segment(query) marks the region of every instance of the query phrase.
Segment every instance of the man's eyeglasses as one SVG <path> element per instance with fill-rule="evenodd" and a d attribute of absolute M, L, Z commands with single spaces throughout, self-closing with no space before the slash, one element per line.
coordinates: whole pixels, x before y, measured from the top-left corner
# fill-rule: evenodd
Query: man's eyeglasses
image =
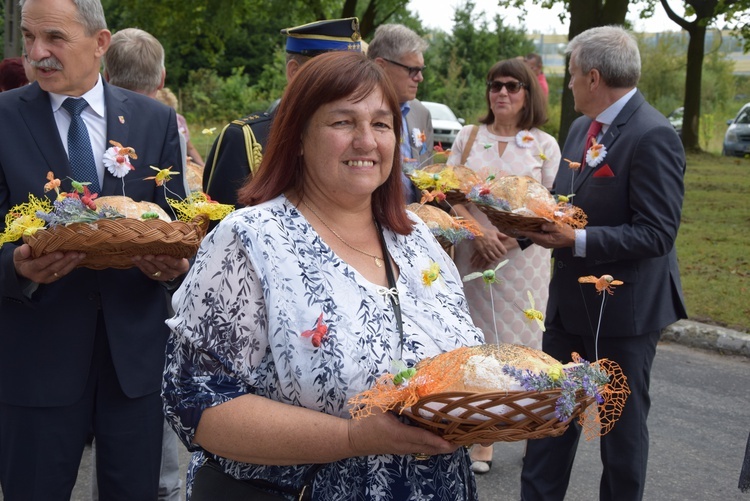
<path fill-rule="evenodd" d="M 383 58 L 386 61 L 390 63 L 403 68 L 407 70 L 409 78 L 413 78 L 417 76 L 417 74 L 425 70 L 426 66 L 413 66 L 415 67 L 405 65 L 395 61 L 389 59 Z"/>
<path fill-rule="evenodd" d="M 522 82 L 514 81 L 505 82 L 497 81 L 487 82 L 487 86 L 491 93 L 499 93 L 504 86 L 509 94 L 513 94 L 517 93 L 527 85 Z"/>

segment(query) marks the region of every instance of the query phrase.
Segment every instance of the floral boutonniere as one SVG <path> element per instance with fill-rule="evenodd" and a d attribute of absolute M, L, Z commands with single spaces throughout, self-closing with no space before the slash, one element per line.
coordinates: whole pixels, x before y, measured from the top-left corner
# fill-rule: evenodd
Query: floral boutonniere
<path fill-rule="evenodd" d="M 522 148 L 530 148 L 533 142 L 534 142 L 534 138 L 528 130 L 522 130 L 516 134 L 515 139 L 517 145 Z"/>
<path fill-rule="evenodd" d="M 103 164 L 112 175 L 118 178 L 122 178 L 135 168 L 130 162 L 130 158 L 136 159 L 138 158 L 134 149 L 130 147 L 125 147 L 113 140 L 108 141 L 112 146 L 105 151 L 103 160 Z"/>
<path fill-rule="evenodd" d="M 426 138 L 426 134 L 418 128 L 414 128 L 412 131 L 412 141 L 415 148 L 419 149 L 420 155 L 425 153 L 427 151 Z"/>
<path fill-rule="evenodd" d="M 598 166 L 604 159 L 606 157 L 607 151 L 606 147 L 603 144 L 594 142 L 594 144 L 589 149 L 586 154 L 586 160 L 587 164 L 593 168 Z"/>

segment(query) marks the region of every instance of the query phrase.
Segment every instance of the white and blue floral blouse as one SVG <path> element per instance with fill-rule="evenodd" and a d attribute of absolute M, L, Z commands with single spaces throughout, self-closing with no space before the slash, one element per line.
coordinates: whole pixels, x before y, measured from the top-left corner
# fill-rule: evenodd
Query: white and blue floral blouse
<path fill-rule="evenodd" d="M 204 241 L 192 269 L 173 300 L 176 315 L 167 322 L 172 331 L 168 347 L 163 391 L 166 415 L 186 446 L 195 451 L 188 478 L 209 454 L 191 443 L 203 410 L 248 393 L 342 417 L 349 417 L 348 399 L 371 387 L 379 376 L 392 370 L 392 360 L 401 359 L 410 367 L 420 360 L 461 346 L 483 343 L 483 336 L 470 319 L 458 272 L 426 226 L 410 213 L 417 223 L 412 234 L 405 236 L 383 229 L 388 249 L 399 270 L 397 285 L 404 329 L 403 353 L 392 304 L 379 286 L 368 281 L 331 250 L 289 200 L 282 196 L 258 206 L 238 210 L 222 221 Z M 476 487 L 465 447 L 455 453 L 418 461 L 412 456 L 385 455 L 347 458 L 324 466 L 315 477 L 313 499 L 338 500 L 443 500 L 476 499 Z M 255 465 L 217 458 L 225 470 L 240 479 L 264 479 L 281 485 L 298 487 L 310 465 L 286 466 Z M 318 348 L 303 332 L 315 329 L 320 316 L 328 329 Z M 433 261 L 439 265 L 440 279 L 426 286 L 421 275 Z"/>

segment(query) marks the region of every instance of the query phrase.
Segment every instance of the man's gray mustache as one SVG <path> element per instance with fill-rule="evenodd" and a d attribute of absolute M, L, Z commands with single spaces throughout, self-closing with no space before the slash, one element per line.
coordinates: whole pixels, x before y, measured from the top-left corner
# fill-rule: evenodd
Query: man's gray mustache
<path fill-rule="evenodd" d="M 62 70 L 63 68 L 61 63 L 55 58 L 46 58 L 40 61 L 36 61 L 29 59 L 29 62 L 33 68 L 44 69 Z"/>

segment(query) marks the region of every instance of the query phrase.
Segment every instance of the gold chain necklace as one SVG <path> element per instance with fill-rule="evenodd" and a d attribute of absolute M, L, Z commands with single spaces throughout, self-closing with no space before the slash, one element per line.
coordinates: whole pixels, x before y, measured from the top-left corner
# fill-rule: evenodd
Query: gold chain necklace
<path fill-rule="evenodd" d="M 343 243 L 348 247 L 355 251 L 367 256 L 373 258 L 377 267 L 383 267 L 383 258 L 370 254 L 355 247 L 351 245 L 347 242 L 332 228 L 324 221 L 317 211 L 312 208 L 303 198 L 302 203 L 313 213 L 328 230 Z"/>

